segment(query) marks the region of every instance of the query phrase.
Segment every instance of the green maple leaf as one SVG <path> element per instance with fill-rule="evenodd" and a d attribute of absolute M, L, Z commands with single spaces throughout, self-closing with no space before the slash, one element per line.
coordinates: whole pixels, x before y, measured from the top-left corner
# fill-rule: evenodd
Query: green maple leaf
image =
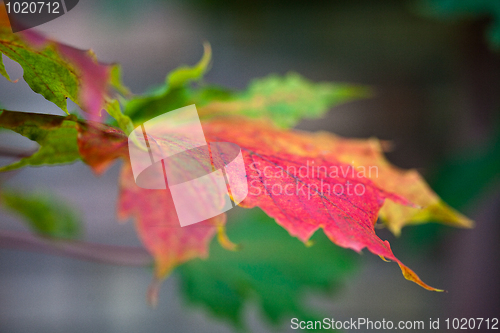
<path fill-rule="evenodd" d="M 18 161 L 0 168 L 0 172 L 8 171 L 18 169 L 25 166 L 36 166 L 72 163 L 80 159 L 80 156 L 77 143 L 77 123 L 74 116 L 60 117 L 49 115 L 30 113 L 16 112 L 4 110 L 0 110 L 0 127 L 12 130 L 38 143 L 40 147 L 35 153 Z"/>
<path fill-rule="evenodd" d="M 10 80 L 2 61 L 2 54 L 16 62 L 23 68 L 23 76 L 26 82 L 34 92 L 41 94 L 44 98 L 54 103 L 68 114 L 67 105 L 67 97 L 79 105 L 87 114 L 91 120 L 97 120 L 102 110 L 108 108 L 108 103 L 112 100 L 108 92 L 112 88 L 123 94 L 128 94 L 128 90 L 121 82 L 119 65 L 110 65 L 99 63 L 91 50 L 85 51 L 51 40 L 36 32 L 30 30 L 17 33 L 12 33 L 6 18 L 0 15 L 0 74 Z"/>
<path fill-rule="evenodd" d="M 196 259 L 177 268 L 182 280 L 183 295 L 192 303 L 202 305 L 216 316 L 230 321 L 238 327 L 244 327 L 242 313 L 246 303 L 253 301 L 258 302 L 267 319 L 276 324 L 282 323 L 283 319 L 294 317 L 311 319 L 320 317 L 316 311 L 307 309 L 302 304 L 307 291 L 313 291 L 330 294 L 339 288 L 355 269 L 358 257 L 354 252 L 335 246 L 323 233 L 316 233 L 313 238 L 314 246 L 307 247 L 300 241 L 292 237 L 259 209 L 248 211 L 237 210 L 238 215 L 236 223 L 229 223 L 227 227 L 228 236 L 242 247 L 239 251 L 227 251 L 213 241 L 210 247 L 210 257 L 206 259 Z"/>
<path fill-rule="evenodd" d="M 219 114 L 226 115 L 241 115 L 254 118 L 266 118 L 270 120 L 276 125 L 283 128 L 289 128 L 294 126 L 301 120 L 307 118 L 322 118 L 331 107 L 353 100 L 371 96 L 371 90 L 367 87 L 355 85 L 325 82 L 321 83 L 314 83 L 295 73 L 291 72 L 284 76 L 280 76 L 273 74 L 267 77 L 253 80 L 245 91 L 237 93 L 223 101 L 216 101 L 207 104 L 200 108 L 200 114 L 215 115 Z"/>

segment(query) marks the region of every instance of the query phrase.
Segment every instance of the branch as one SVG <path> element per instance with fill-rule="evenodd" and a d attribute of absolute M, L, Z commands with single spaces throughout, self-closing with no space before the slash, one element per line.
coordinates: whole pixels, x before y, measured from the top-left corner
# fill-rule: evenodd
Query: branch
<path fill-rule="evenodd" d="M 63 240 L 38 237 L 28 233 L 12 231 L 0 230 L 0 248 L 23 250 L 35 252 L 42 252 L 47 254 L 71 257 L 77 259 L 115 265 L 134 266 L 146 266 L 152 263 L 152 258 L 146 250 L 140 247 L 115 246 L 102 244 Z"/>
<path fill-rule="evenodd" d="M 22 158 L 31 156 L 35 151 L 36 153 L 37 149 L 31 150 L 19 150 L 6 147 L 0 147 L 0 156 L 9 157 Z"/>

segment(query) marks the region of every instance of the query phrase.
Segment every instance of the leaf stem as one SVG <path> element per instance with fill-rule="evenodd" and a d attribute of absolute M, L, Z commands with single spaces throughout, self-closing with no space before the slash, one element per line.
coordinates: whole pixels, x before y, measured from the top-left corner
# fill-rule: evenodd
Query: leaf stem
<path fill-rule="evenodd" d="M 32 155 L 37 150 L 18 150 L 5 147 L 0 147 L 0 156 L 9 157 L 14 157 L 19 158 L 28 157 Z"/>
<path fill-rule="evenodd" d="M 66 256 L 77 259 L 107 264 L 129 266 L 146 266 L 151 264 L 153 259 L 145 249 L 140 247 L 134 247 L 118 246 L 67 240 L 53 239 L 37 236 L 24 232 L 0 230 L 0 248 L 22 250 L 36 252 L 41 252 L 52 255 Z"/>

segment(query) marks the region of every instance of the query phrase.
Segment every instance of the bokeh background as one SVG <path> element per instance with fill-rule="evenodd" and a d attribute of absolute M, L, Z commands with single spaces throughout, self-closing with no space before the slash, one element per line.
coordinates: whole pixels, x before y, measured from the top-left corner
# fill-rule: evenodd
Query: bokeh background
<path fill-rule="evenodd" d="M 432 293 L 404 280 L 397 265 L 385 263 L 368 252 L 358 258 L 359 268 L 335 293 L 309 293 L 304 301 L 310 308 L 337 319 L 365 317 L 375 320 L 424 320 L 444 318 L 498 317 L 500 313 L 500 54 L 495 32 L 498 27 L 498 1 L 484 1 L 436 1 L 428 7 L 423 1 L 382 0 L 378 1 L 252 1 L 196 0 L 182 1 L 82 0 L 70 13 L 37 28 L 53 38 L 82 49 L 93 49 L 101 61 L 122 63 L 125 84 L 135 93 L 142 93 L 149 87 L 163 83 L 167 72 L 182 64 L 193 64 L 201 57 L 203 41 L 210 41 L 213 51 L 213 66 L 204 80 L 242 90 L 251 79 L 273 73 L 285 74 L 291 69 L 314 81 L 334 81 L 371 85 L 376 93 L 374 98 L 352 102 L 335 108 L 323 119 L 303 121 L 297 128 L 308 130 L 327 130 L 343 136 L 364 138 L 373 136 L 393 142 L 393 151 L 386 156 L 396 166 L 418 169 L 445 201 L 477 222 L 474 230 L 459 230 L 433 224 L 405 228 L 399 239 L 380 229 L 377 234 L 391 242 L 395 254 L 431 285 L 445 289 L 448 293 Z M 145 296 L 152 272 L 145 268 L 115 267 L 34 253 L 0 249 L 0 332 L 233 332 L 233 326 L 215 317 L 204 306 L 192 306 L 181 296 L 179 275 L 175 273 L 163 284 L 157 309 L 147 307 Z M 61 197 L 78 209 L 86 223 L 86 240 L 119 245 L 140 245 L 131 222 L 118 225 L 115 215 L 119 166 L 115 166 L 99 179 L 81 162 L 70 166 L 31 168 L 1 176 L 2 186 L 31 192 L 37 191 Z M 11 78 L 21 78 L 16 85 L 0 78 L 0 104 L 11 110 L 62 114 L 61 110 L 32 92 L 22 79 L 22 68 L 3 57 Z M 272 328 L 256 302 L 249 302 L 244 308 L 244 320 L 253 332 L 290 331 L 290 318 Z M 17 135 L 4 131 L 0 135 L 0 146 L 28 150 L 34 145 Z M 0 210 L 1 229 L 26 230 L 15 214 Z M 232 213 L 229 224 L 237 222 L 241 212 Z"/>

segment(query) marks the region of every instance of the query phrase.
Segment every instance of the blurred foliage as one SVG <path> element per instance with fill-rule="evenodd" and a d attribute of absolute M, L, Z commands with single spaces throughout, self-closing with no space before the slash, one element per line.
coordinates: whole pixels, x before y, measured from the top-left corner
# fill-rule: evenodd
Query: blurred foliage
<path fill-rule="evenodd" d="M 204 260 L 197 259 L 180 266 L 177 270 L 181 276 L 183 294 L 190 302 L 204 306 L 215 316 L 229 320 L 240 329 L 245 327 L 242 316 L 245 305 L 249 302 L 257 302 L 267 319 L 274 324 L 279 324 L 291 316 L 309 320 L 323 318 L 319 313 L 310 311 L 303 301 L 308 291 L 320 292 L 330 297 L 355 270 L 360 256 L 353 251 L 336 246 L 319 230 L 312 238 L 313 246 L 307 247 L 297 239 L 292 237 L 272 219 L 259 209 L 243 210 L 239 209 L 235 222 L 227 224 L 227 233 L 231 240 L 237 242 L 242 248 L 237 251 L 226 251 L 214 239 L 210 247 L 210 257 Z"/>
<path fill-rule="evenodd" d="M 470 18 L 485 17 L 490 17 L 492 20 L 486 32 L 486 37 L 489 43 L 490 47 L 496 51 L 500 51 L 500 0 L 420 0 L 417 4 L 419 12 L 426 16 L 436 17 L 442 19 Z"/>
<path fill-rule="evenodd" d="M 472 201 L 477 198 L 483 193 L 487 192 L 489 187 L 500 182 L 500 121 L 497 121 L 489 140 L 483 145 L 452 154 L 442 160 L 431 177 L 430 182 L 431 186 L 441 198 L 452 206 L 462 210 Z M 398 243 L 405 246 L 397 247 L 397 251 L 408 251 L 414 254 L 426 255 L 432 252 L 446 233 L 448 227 L 438 224 L 428 224 L 415 228 L 407 228 Z"/>
<path fill-rule="evenodd" d="M 83 229 L 83 224 L 75 208 L 66 204 L 63 200 L 59 199 L 53 194 L 47 195 L 47 193 L 31 194 L 25 194 L 7 190 L 3 190 L 0 194 L 0 204 L 5 208 L 23 217 L 23 220 L 32 231 L 40 235 L 50 237 L 62 239 L 77 239 L 82 235 Z"/>
<path fill-rule="evenodd" d="M 500 181 L 500 122 L 497 123 L 489 141 L 485 145 L 476 147 L 472 149 L 463 151 L 445 160 L 439 168 L 433 183 L 436 192 L 440 194 L 444 200 L 456 207 L 463 207 L 487 189 L 488 185 Z"/>

